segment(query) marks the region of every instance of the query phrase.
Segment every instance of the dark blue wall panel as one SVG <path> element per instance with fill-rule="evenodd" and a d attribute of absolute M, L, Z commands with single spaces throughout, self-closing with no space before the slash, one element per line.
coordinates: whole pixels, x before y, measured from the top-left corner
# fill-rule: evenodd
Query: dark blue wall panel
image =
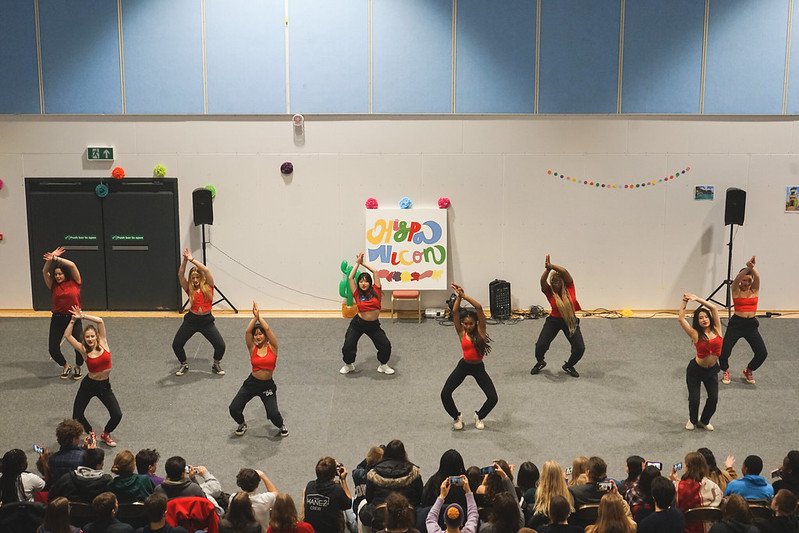
<path fill-rule="evenodd" d="M 486 2 L 482 0 L 459 0 L 457 4 L 456 113 L 532 113 L 534 109 L 536 4 L 534 0 L 508 0 L 501 2 Z"/>
<path fill-rule="evenodd" d="M 625 6 L 622 101 L 622 113 L 698 113 L 700 109 L 701 70 L 704 24 L 704 3 L 693 0 L 627 0 Z"/>
<path fill-rule="evenodd" d="M 368 113 L 368 6 L 366 0 L 333 1 L 303 0 L 290 0 L 289 5 L 289 22 L 290 90 L 291 110 L 295 113 Z"/>
<path fill-rule="evenodd" d="M 711 0 L 710 5 L 705 85 L 705 98 L 704 113 L 709 114 L 781 114 L 785 65 L 788 10 L 788 0 Z"/>
<path fill-rule="evenodd" d="M 132 114 L 202 114 L 204 105 L 202 71 L 202 28 L 201 3 L 197 0 L 122 0 L 126 111 Z"/>
<path fill-rule="evenodd" d="M 5 0 L 0 15 L 0 114 L 40 113 L 38 83 L 38 71 L 36 47 L 34 6 L 32 0 Z"/>
<path fill-rule="evenodd" d="M 229 0 L 206 0 L 206 48 L 208 111 L 213 114 L 272 114 L 285 113 L 284 4 L 282 0 L 237 0 L 234 9 Z"/>
<path fill-rule="evenodd" d="M 373 111 L 379 113 L 450 113 L 452 104 L 452 0 L 381 0 L 373 2 Z"/>
<path fill-rule="evenodd" d="M 542 0 L 539 76 L 539 113 L 615 113 L 617 104 L 619 32 L 620 28 L 620 0 Z"/>
<path fill-rule="evenodd" d="M 799 2 L 794 2 L 793 13 L 789 73 L 787 103 L 787 114 L 799 114 Z"/>
<path fill-rule="evenodd" d="M 66 0 L 52 0 L 39 3 L 45 112 L 57 114 L 106 114 L 121 113 L 122 106 L 120 71 L 117 3 L 104 0 L 85 0 L 78 2 Z"/>

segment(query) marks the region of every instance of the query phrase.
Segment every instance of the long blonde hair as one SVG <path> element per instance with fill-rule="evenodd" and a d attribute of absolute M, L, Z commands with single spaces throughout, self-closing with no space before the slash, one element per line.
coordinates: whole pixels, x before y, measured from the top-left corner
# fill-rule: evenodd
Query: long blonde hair
<path fill-rule="evenodd" d="M 611 529 L 617 530 L 620 528 L 628 533 L 635 533 L 636 529 L 635 523 L 630 520 L 626 514 L 625 503 L 621 496 L 617 493 L 607 493 L 601 497 L 599 505 L 597 520 L 595 524 L 586 528 L 586 533 L 603 533 Z"/>
<path fill-rule="evenodd" d="M 205 298 L 205 299 L 210 300 L 212 299 L 212 288 L 207 282 L 205 274 L 200 270 L 196 267 L 192 267 L 189 272 L 189 279 L 191 278 L 191 274 L 196 271 L 200 277 L 200 290 Z"/>
<path fill-rule="evenodd" d="M 559 464 L 554 461 L 546 461 L 543 465 L 542 472 L 536 492 L 536 497 L 534 507 L 534 512 L 543 514 L 549 516 L 550 505 L 553 496 L 558 495 L 563 496 L 569 504 L 570 513 L 574 511 L 574 504 L 573 499 L 564 478 L 562 470 Z"/>
<path fill-rule="evenodd" d="M 569 296 L 561 275 L 556 271 L 552 273 L 550 280 L 550 289 L 551 287 L 551 281 L 557 279 L 561 280 L 561 289 L 560 294 L 553 290 L 552 293 L 558 310 L 568 327 L 570 335 L 573 335 L 577 327 L 578 323 L 573 304 Z"/>
<path fill-rule="evenodd" d="M 587 474 L 588 468 L 588 457 L 584 456 L 579 456 L 574 458 L 572 465 L 572 474 L 568 484 L 572 486 L 584 484 L 588 482 Z"/>

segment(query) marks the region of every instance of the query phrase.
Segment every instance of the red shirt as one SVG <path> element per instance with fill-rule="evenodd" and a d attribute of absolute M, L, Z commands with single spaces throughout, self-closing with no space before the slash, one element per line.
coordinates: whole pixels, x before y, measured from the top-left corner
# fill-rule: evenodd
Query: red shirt
<path fill-rule="evenodd" d="M 103 348 L 101 355 L 95 358 L 87 357 L 85 361 L 89 373 L 95 373 L 105 371 L 111 369 L 111 353 Z"/>
<path fill-rule="evenodd" d="M 695 345 L 698 359 L 703 359 L 710 356 L 720 357 L 723 341 L 722 336 L 718 335 L 715 338 L 707 340 L 699 340 Z"/>
<path fill-rule="evenodd" d="M 542 290 L 549 302 L 551 307 L 550 317 L 558 318 L 563 318 L 557 307 L 553 292 L 548 285 L 547 288 Z M 576 293 L 573 281 L 570 285 L 566 285 L 566 289 L 568 296 L 572 303 L 574 311 L 580 311 L 581 307 L 576 298 Z"/>
<path fill-rule="evenodd" d="M 253 372 L 261 370 L 275 371 L 277 356 L 272 350 L 271 346 L 267 345 L 267 353 L 262 356 L 258 356 L 258 347 L 254 346 L 251 355 L 251 363 Z"/>
<path fill-rule="evenodd" d="M 758 305 L 758 296 L 744 298 L 743 297 L 733 298 L 733 302 L 734 306 L 736 312 L 756 312 Z"/>
<path fill-rule="evenodd" d="M 483 356 L 478 353 L 471 339 L 467 333 L 461 339 L 461 344 L 463 352 L 463 360 L 473 362 L 479 362 L 483 360 Z"/>
<path fill-rule="evenodd" d="M 381 288 L 373 285 L 372 288 L 375 296 L 368 298 L 366 296 L 360 289 L 356 289 L 356 297 L 357 299 L 356 304 L 359 312 L 363 312 L 377 310 L 381 309 L 382 292 Z"/>
<path fill-rule="evenodd" d="M 60 283 L 53 282 L 51 287 L 52 301 L 52 313 L 68 314 L 73 306 L 81 307 L 80 290 L 80 284 L 73 280 L 66 280 Z"/>
<path fill-rule="evenodd" d="M 297 523 L 297 524 L 295 529 L 290 531 L 280 531 L 273 528 L 271 526 L 267 528 L 267 533 L 314 533 L 314 529 L 312 525 L 307 522 L 301 521 Z"/>
<path fill-rule="evenodd" d="M 213 287 L 211 287 L 210 295 L 207 299 L 201 290 L 195 290 L 191 295 L 191 312 L 197 314 L 201 314 L 211 310 L 213 299 Z"/>

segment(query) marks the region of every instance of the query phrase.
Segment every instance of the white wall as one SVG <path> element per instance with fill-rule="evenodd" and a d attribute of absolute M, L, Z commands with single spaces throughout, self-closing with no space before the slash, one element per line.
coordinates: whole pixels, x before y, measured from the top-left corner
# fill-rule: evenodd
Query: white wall
<path fill-rule="evenodd" d="M 417 206 L 435 206 L 439 196 L 450 196 L 450 277 L 488 305 L 487 284 L 496 277 L 511 281 L 514 308 L 546 304 L 537 287 L 545 253 L 571 270 L 583 308 L 655 309 L 676 307 L 683 290 L 707 295 L 726 275 L 728 229 L 723 224 L 724 190 L 731 185 L 748 191 L 746 222 L 736 233 L 734 263 L 736 272 L 750 255 L 757 254 L 762 277 L 761 306 L 766 309 L 797 309 L 798 216 L 783 213 L 785 186 L 799 184 L 799 132 L 794 121 L 573 118 L 306 118 L 304 145 L 296 145 L 290 119 L 75 118 L 7 117 L 0 119 L 0 225 L 5 238 L 0 245 L 0 308 L 31 308 L 24 177 L 109 176 L 111 166 L 84 162 L 86 145 L 113 144 L 127 176 L 151 176 L 154 165 L 161 162 L 179 180 L 181 240 L 199 253 L 199 229 L 192 225 L 191 190 L 209 183 L 217 187 L 211 241 L 247 269 L 210 247 L 209 264 L 226 296 L 245 309 L 254 297 L 267 309 L 337 309 L 340 260 L 353 258 L 362 245 L 363 202 L 374 195 L 383 207 L 393 207 L 407 194 Z M 687 166 L 693 170 L 679 179 L 641 190 L 600 190 L 564 182 L 545 173 L 550 168 L 575 176 L 620 183 L 662 177 Z M 699 184 L 716 185 L 716 201 L 694 202 L 693 187 Z M 425 306 L 441 306 L 447 294 L 439 290 L 424 295 Z M 295 172 L 290 178 L 280 177 L 279 166 L 285 159 L 294 162 Z M 307 296 L 267 281 L 264 277 L 313 296 Z"/>

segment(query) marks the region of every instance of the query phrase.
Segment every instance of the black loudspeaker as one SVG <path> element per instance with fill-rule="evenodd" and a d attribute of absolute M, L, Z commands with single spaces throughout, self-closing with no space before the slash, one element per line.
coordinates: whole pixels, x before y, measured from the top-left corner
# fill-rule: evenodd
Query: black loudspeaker
<path fill-rule="evenodd" d="M 511 315 L 511 284 L 504 280 L 496 279 L 489 283 L 489 293 L 491 317 L 495 319 L 508 319 Z"/>
<path fill-rule="evenodd" d="M 725 225 L 735 224 L 733 225 L 744 225 L 745 212 L 746 196 L 746 191 L 736 188 L 728 188 L 726 192 L 725 221 Z"/>
<path fill-rule="evenodd" d="M 193 204 L 194 225 L 197 226 L 203 224 L 213 225 L 213 216 L 212 195 L 210 190 L 203 188 L 199 188 L 194 190 L 192 194 Z"/>

